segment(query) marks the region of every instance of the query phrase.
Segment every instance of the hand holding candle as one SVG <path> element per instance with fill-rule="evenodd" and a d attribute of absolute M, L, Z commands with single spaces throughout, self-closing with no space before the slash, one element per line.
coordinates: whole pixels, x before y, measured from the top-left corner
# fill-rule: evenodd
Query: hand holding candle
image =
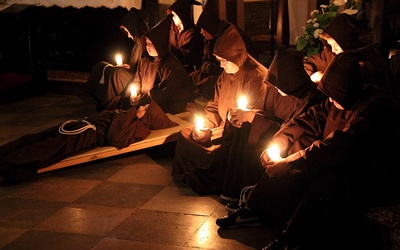
<path fill-rule="evenodd" d="M 116 57 L 116 65 L 119 66 L 123 66 L 122 56 L 119 54 L 117 54 Z"/>
<path fill-rule="evenodd" d="M 247 100 L 245 96 L 241 96 L 238 101 L 238 108 L 234 110 L 229 110 L 227 118 L 231 123 L 234 127 L 241 128 L 243 122 L 252 122 L 256 113 L 247 108 Z"/>
<path fill-rule="evenodd" d="M 280 155 L 280 151 L 278 146 L 276 145 L 271 145 L 271 146 L 267 148 L 267 154 L 271 161 L 274 161 L 282 159 Z"/>
<path fill-rule="evenodd" d="M 211 130 L 207 128 L 204 127 L 204 118 L 200 116 L 196 115 L 195 116 L 195 127 L 191 135 L 193 140 L 194 140 L 202 144 L 209 145 L 207 144 L 211 143 Z"/>
<path fill-rule="evenodd" d="M 276 145 L 272 145 L 265 150 L 264 150 L 260 157 L 260 161 L 262 165 L 264 168 L 268 168 L 273 165 L 275 161 L 278 161 L 282 159 L 280 155 L 280 151 L 278 146 Z"/>

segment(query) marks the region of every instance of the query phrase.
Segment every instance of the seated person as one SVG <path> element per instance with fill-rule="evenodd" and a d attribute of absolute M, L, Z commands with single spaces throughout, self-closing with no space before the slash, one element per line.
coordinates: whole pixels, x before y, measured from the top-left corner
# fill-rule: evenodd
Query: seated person
<path fill-rule="evenodd" d="M 170 45 L 170 50 L 174 56 L 176 56 L 182 63 L 188 74 L 201 67 L 204 46 L 203 37 L 200 32 L 200 28 L 195 25 L 192 16 L 192 5 L 201 5 L 201 3 L 195 0 L 176 0 L 167 10 L 167 14 L 173 14 L 173 22 L 171 29 L 169 41 Z"/>
<path fill-rule="evenodd" d="M 137 66 L 142 56 L 142 50 L 141 37 L 148 29 L 148 27 L 142 16 L 140 11 L 132 7 L 129 12 L 125 15 L 121 21 L 120 29 L 124 32 L 129 39 L 133 41 L 133 46 L 131 50 L 129 62 L 124 64 L 121 66 L 116 66 L 108 62 L 102 61 L 94 65 L 87 81 L 86 92 L 95 98 L 96 102 L 96 108 L 98 112 L 104 110 L 112 110 L 115 108 L 122 108 L 115 106 L 115 99 L 128 88 L 129 83 L 136 73 Z"/>
<path fill-rule="evenodd" d="M 211 100 L 214 95 L 215 84 L 219 75 L 223 70 L 220 66 L 213 53 L 218 34 L 222 32 L 227 26 L 232 25 L 230 22 L 221 20 L 215 10 L 214 1 L 212 0 L 208 0 L 204 6 L 204 8 L 199 17 L 196 24 L 201 29 L 201 33 L 204 37 L 204 52 L 201 67 L 189 74 L 196 87 L 195 97 L 202 97 L 207 100 Z M 255 48 L 257 48 L 250 39 L 239 27 L 235 26 L 244 42 L 245 42 L 246 49 L 253 58 L 257 59 L 258 53 Z"/>
<path fill-rule="evenodd" d="M 364 83 L 369 84 L 373 84 L 390 94 L 396 94 L 399 90 L 393 85 L 391 76 L 389 72 L 388 61 L 383 58 L 378 49 L 378 44 L 374 43 L 372 44 L 361 38 L 361 26 L 360 21 L 353 16 L 343 13 L 338 15 L 330 21 L 324 29 L 320 36 L 325 45 L 324 49 L 319 54 L 306 58 L 304 62 L 305 68 L 313 81 L 318 83 L 322 77 L 324 72 L 335 56 L 345 51 L 356 50 L 359 57 L 359 61 L 364 79 Z"/>
<path fill-rule="evenodd" d="M 256 111 L 252 110 L 237 109 L 230 112 L 230 121 L 235 128 L 233 133 L 235 134 L 230 151 L 229 158 L 226 168 L 226 173 L 222 180 L 222 193 L 221 198 L 239 199 L 242 189 L 257 182 L 265 170 L 259 164 L 258 156 L 261 154 L 272 137 L 286 121 L 305 112 L 309 107 L 321 102 L 326 96 L 317 89 L 317 85 L 311 81 L 308 75 L 304 69 L 302 53 L 293 48 L 280 46 L 277 51 L 264 79 L 271 87 L 267 93 L 266 100 L 265 109 Z M 238 208 L 239 203 L 228 203 L 226 207 L 228 211 L 232 211 Z M 219 167 L 224 168 L 221 164 Z"/>
<path fill-rule="evenodd" d="M 206 131 L 192 131 L 192 128 L 185 128 L 179 133 L 175 153 L 175 159 L 173 163 L 172 174 L 175 180 L 186 183 L 192 187 L 199 194 L 214 193 L 220 192 L 220 188 L 212 184 L 218 183 L 213 179 L 218 178 L 220 173 L 214 173 L 216 167 L 219 163 L 219 161 L 226 162 L 224 158 L 229 154 L 224 150 L 229 150 L 229 142 L 232 135 L 231 130 L 226 128 L 227 120 L 227 114 L 229 110 L 237 108 L 239 97 L 243 95 L 247 97 L 248 105 L 249 108 L 260 109 L 264 106 L 266 93 L 268 88 L 263 81 L 265 70 L 260 64 L 248 55 L 245 45 L 239 33 L 234 25 L 230 25 L 219 34 L 216 43 L 214 53 L 221 66 L 224 70 L 221 74 L 215 86 L 215 93 L 213 99 L 209 101 L 205 109 L 204 119 Z M 209 129 L 219 127 L 224 129 L 223 142 L 215 145 L 211 145 L 211 132 Z"/>
<path fill-rule="evenodd" d="M 170 28 L 172 21 L 172 15 L 168 15 L 154 27 L 145 33 L 142 37 L 143 56 L 138 65 L 137 71 L 134 78 L 130 82 L 129 87 L 135 87 L 137 92 L 133 95 L 138 95 L 140 99 L 151 99 L 157 102 L 164 112 L 174 114 L 185 111 L 187 104 L 193 96 L 194 92 L 194 85 L 191 81 L 182 64 L 177 58 L 172 55 L 168 48 L 169 44 L 168 40 Z M 114 106 L 125 108 L 130 106 L 130 88 L 127 88 L 118 98 L 114 98 L 115 102 Z"/>

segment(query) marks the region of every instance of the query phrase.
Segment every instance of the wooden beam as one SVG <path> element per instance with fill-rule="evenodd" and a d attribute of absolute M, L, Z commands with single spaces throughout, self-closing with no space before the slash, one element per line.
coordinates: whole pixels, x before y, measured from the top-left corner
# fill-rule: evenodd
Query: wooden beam
<path fill-rule="evenodd" d="M 219 16 L 221 20 L 227 20 L 226 7 L 226 0 L 218 0 L 218 6 Z"/>
<path fill-rule="evenodd" d="M 245 28 L 245 22 L 244 5 L 244 0 L 237 0 L 237 6 L 236 10 L 237 14 L 237 26 L 243 30 L 244 32 Z"/>

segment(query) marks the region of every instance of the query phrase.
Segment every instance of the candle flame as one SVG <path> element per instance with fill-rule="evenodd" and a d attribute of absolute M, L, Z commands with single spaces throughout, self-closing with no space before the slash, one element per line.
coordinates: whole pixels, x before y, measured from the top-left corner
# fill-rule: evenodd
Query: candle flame
<path fill-rule="evenodd" d="M 117 54 L 116 57 L 116 62 L 117 66 L 122 66 L 123 65 L 122 58 L 121 54 Z"/>
<path fill-rule="evenodd" d="M 247 100 L 245 96 L 241 96 L 238 101 L 238 109 L 246 110 L 247 108 Z"/>
<path fill-rule="evenodd" d="M 273 161 L 281 159 L 280 152 L 280 150 L 278 146 L 277 145 L 273 145 L 269 147 L 268 146 L 267 151 L 268 157 Z"/>

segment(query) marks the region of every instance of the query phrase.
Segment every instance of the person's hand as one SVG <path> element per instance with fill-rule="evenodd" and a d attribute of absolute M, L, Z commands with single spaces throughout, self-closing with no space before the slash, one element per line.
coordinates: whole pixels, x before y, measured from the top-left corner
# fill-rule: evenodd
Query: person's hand
<path fill-rule="evenodd" d="M 146 106 L 139 106 L 139 107 L 136 112 L 137 118 L 141 119 L 145 114 L 148 108 L 148 105 L 144 105 Z"/>
<path fill-rule="evenodd" d="M 194 129 L 191 135 L 192 139 L 196 141 L 196 142 L 203 143 L 211 141 L 211 136 L 212 134 L 210 129 L 209 128 L 206 128 L 202 129 Z"/>
<path fill-rule="evenodd" d="M 139 95 L 134 98 L 133 99 L 130 95 L 129 99 L 130 97 L 130 105 L 133 106 L 138 106 L 140 101 L 141 96 Z"/>
<path fill-rule="evenodd" d="M 123 68 L 128 69 L 130 69 L 131 68 L 129 64 L 123 64 Z"/>
<path fill-rule="evenodd" d="M 234 127 L 241 128 L 241 127 L 244 122 L 249 122 L 250 124 L 253 120 L 256 114 L 254 111 L 250 110 L 234 109 L 236 110 L 230 110 L 228 114 L 228 119 Z"/>
<path fill-rule="evenodd" d="M 321 81 L 323 74 L 323 72 L 322 71 L 318 71 L 314 73 L 310 76 L 310 78 L 313 82 L 318 83 Z"/>
<path fill-rule="evenodd" d="M 260 162 L 263 167 L 267 169 L 271 164 L 272 166 L 274 162 L 271 160 L 267 152 L 267 149 L 266 149 L 261 153 L 260 158 Z"/>
<path fill-rule="evenodd" d="M 266 169 L 266 173 L 267 173 L 269 177 L 275 177 L 285 175 L 289 173 L 290 172 L 290 168 L 285 158 L 280 158 L 276 160 L 272 160 L 269 156 L 267 152 L 268 152 L 268 149 L 265 149 L 260 156 L 260 161 L 262 166 Z"/>
<path fill-rule="evenodd" d="M 282 160 L 275 161 L 272 165 L 268 165 L 267 170 L 266 168 L 266 173 L 270 178 L 275 177 L 277 177 L 287 175 L 290 173 L 290 167 L 286 160 L 284 159 L 280 159 Z"/>

